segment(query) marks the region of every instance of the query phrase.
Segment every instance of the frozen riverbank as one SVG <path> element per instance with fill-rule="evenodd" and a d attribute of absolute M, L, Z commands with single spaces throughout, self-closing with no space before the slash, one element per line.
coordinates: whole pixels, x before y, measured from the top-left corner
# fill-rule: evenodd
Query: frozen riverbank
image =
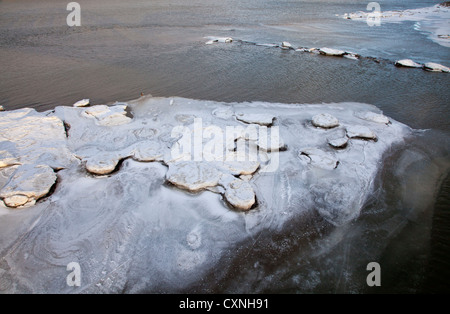
<path fill-rule="evenodd" d="M 10 184 L 15 175 L 33 173 L 35 167 L 48 167 L 56 173 L 57 180 L 38 181 L 51 191 L 35 204 L 32 195 L 22 208 L 10 209 L 2 204 L 0 226 L 0 249 L 2 261 L 0 276 L 3 292 L 68 292 L 73 290 L 65 284 L 66 265 L 73 261 L 81 263 L 83 282 L 79 292 L 97 292 L 180 291 L 198 283 L 201 277 L 217 268 L 217 263 L 240 243 L 282 230 L 289 221 L 312 217 L 318 223 L 341 228 L 357 218 L 364 203 L 373 192 L 373 182 L 383 162 L 383 155 L 397 144 L 401 144 L 412 133 L 408 127 L 382 115 L 377 108 L 367 104 L 349 103 L 313 105 L 295 105 L 260 103 L 222 103 L 176 98 L 154 98 L 148 97 L 110 107 L 90 107 L 84 108 L 58 107 L 53 111 L 39 113 L 27 109 L 0 113 L 0 128 L 13 130 L 20 125 L 20 130 L 2 133 L 1 162 L 1 185 L 2 199 L 23 195 L 22 183 Z M 225 136 L 226 127 L 245 131 L 231 137 L 234 148 L 224 144 L 218 151 L 234 155 L 239 154 L 239 145 L 245 146 L 245 161 L 224 162 L 214 153 L 214 161 L 177 159 L 173 152 L 186 138 L 186 134 L 192 135 L 192 149 L 202 146 L 202 158 L 207 158 L 213 134 Z M 32 127 L 36 122 L 54 126 L 36 135 Z M 279 130 L 279 145 L 273 141 L 263 144 L 264 133 L 271 139 L 275 130 Z M 200 142 L 196 142 L 196 131 L 202 131 Z M 41 152 L 37 157 L 29 152 Z M 128 113 L 121 114 L 126 106 Z M 264 116 L 258 113 L 264 108 Z"/>

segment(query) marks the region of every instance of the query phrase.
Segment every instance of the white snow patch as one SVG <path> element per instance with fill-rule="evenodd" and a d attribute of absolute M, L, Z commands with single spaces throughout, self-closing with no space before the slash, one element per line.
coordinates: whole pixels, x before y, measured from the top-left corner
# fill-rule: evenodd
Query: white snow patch
<path fill-rule="evenodd" d="M 235 116 L 237 120 L 250 124 L 257 124 L 265 126 L 270 126 L 275 118 L 275 116 L 269 114 L 251 113 L 236 113 Z"/>
<path fill-rule="evenodd" d="M 348 53 L 348 52 L 342 57 L 352 60 L 359 60 L 359 55 L 354 53 Z"/>
<path fill-rule="evenodd" d="M 328 128 L 333 128 L 339 126 L 339 120 L 335 117 L 327 113 L 321 113 L 317 115 L 315 115 L 312 119 L 312 124 L 317 127 Z"/>
<path fill-rule="evenodd" d="M 330 145 L 335 148 L 345 148 L 347 146 L 348 142 L 348 138 L 346 137 L 340 137 L 342 138 L 332 139 L 328 141 L 329 145 Z"/>
<path fill-rule="evenodd" d="M 46 165 L 22 165 L 14 172 L 8 182 L 0 191 L 0 197 L 4 199 L 5 204 L 10 207 L 16 207 L 24 205 L 27 203 L 35 201 L 48 193 L 55 182 L 57 178 L 52 168 Z"/>
<path fill-rule="evenodd" d="M 281 48 L 284 49 L 289 49 L 293 48 L 292 44 L 286 41 L 283 41 L 281 45 Z"/>
<path fill-rule="evenodd" d="M 367 127 L 366 126 L 358 125 L 351 125 L 353 126 L 349 126 L 346 128 L 347 132 L 347 136 L 350 138 L 355 138 L 368 139 L 375 140 L 377 137 L 375 133 Z"/>
<path fill-rule="evenodd" d="M 327 153 L 320 149 L 316 148 L 305 148 L 307 149 L 303 149 L 300 153 L 300 157 L 302 155 L 306 155 L 310 160 L 310 164 L 317 167 L 328 170 L 332 170 L 336 168 L 339 162 L 331 153 Z"/>
<path fill-rule="evenodd" d="M 336 49 L 323 47 L 319 49 L 320 54 L 326 55 L 329 56 L 342 56 L 346 53 L 345 51 Z"/>
<path fill-rule="evenodd" d="M 229 108 L 218 108 L 214 110 L 213 109 L 212 115 L 219 118 L 226 120 L 232 118 L 234 114 L 234 112 Z"/>
<path fill-rule="evenodd" d="M 85 158 L 85 166 L 88 171 L 93 174 L 102 175 L 111 173 L 116 167 L 119 161 L 119 157 L 116 153 L 111 153 L 103 152 L 98 154 L 91 157 Z"/>
<path fill-rule="evenodd" d="M 73 107 L 85 107 L 89 105 L 90 103 L 90 99 L 84 99 L 80 100 L 73 104 Z"/>
<path fill-rule="evenodd" d="M 221 179 L 221 184 L 225 189 L 225 197 L 228 202 L 234 207 L 241 210 L 249 210 L 255 203 L 255 193 L 252 187 L 249 182 L 236 178 L 230 175 L 224 175 Z"/>
<path fill-rule="evenodd" d="M 450 72 L 450 68 L 442 65 L 440 64 L 435 63 L 431 62 L 427 62 L 429 63 L 425 63 L 423 67 L 424 67 L 425 70 L 432 72 L 443 72 L 448 73 Z"/>
<path fill-rule="evenodd" d="M 67 148 L 67 140 L 63 121 L 57 117 L 52 115 L 48 116 L 44 113 L 39 113 L 32 109 L 27 108 L 18 110 L 2 112 L 0 116 L 0 168 L 12 165 L 21 164 L 36 164 L 47 165 L 55 169 L 59 169 L 67 167 L 75 161 L 74 154 Z"/>
<path fill-rule="evenodd" d="M 169 169 L 166 175 L 168 181 L 180 188 L 195 192 L 218 185 L 222 173 L 215 168 L 210 163 L 204 162 L 186 161 L 169 163 Z"/>
<path fill-rule="evenodd" d="M 356 113 L 356 116 L 364 120 L 371 121 L 377 123 L 384 124 L 388 124 L 390 123 L 389 118 L 382 114 L 376 113 L 369 111 L 367 112 L 360 112 Z"/>
<path fill-rule="evenodd" d="M 111 107 L 104 105 L 97 105 L 86 109 L 82 112 L 83 116 L 90 118 L 95 118 L 96 124 L 103 126 L 113 126 L 125 124 L 130 122 L 131 118 L 127 117 L 126 114 L 127 105 L 116 105 Z"/>
<path fill-rule="evenodd" d="M 397 66 L 410 67 L 417 68 L 422 67 L 422 65 L 413 61 L 414 60 L 408 59 L 402 59 L 395 62 L 396 67 Z"/>
<path fill-rule="evenodd" d="M 209 36 L 205 38 L 208 38 L 209 40 L 204 44 L 210 45 L 216 43 L 231 43 L 233 42 L 233 38 L 231 37 L 217 37 Z"/>

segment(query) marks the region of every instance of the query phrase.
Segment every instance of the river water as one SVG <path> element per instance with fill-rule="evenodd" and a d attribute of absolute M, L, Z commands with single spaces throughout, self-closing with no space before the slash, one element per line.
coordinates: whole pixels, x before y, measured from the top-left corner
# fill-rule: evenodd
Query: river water
<path fill-rule="evenodd" d="M 297 243 L 293 234 L 294 223 L 272 238 L 263 239 L 250 255 L 238 256 L 233 263 L 253 266 L 256 259 L 277 254 L 271 251 L 271 244 L 290 240 L 287 251 L 279 254 L 285 259 L 266 263 L 262 274 L 284 279 L 277 281 L 257 280 L 246 288 L 237 284 L 233 278 L 247 274 L 243 271 L 230 272 L 207 282 L 216 282 L 207 287 L 200 285 L 190 291 L 235 292 L 448 292 L 448 271 L 450 256 L 448 232 L 448 172 L 450 165 L 449 75 L 394 67 L 392 61 L 403 58 L 410 58 L 418 62 L 435 62 L 450 66 L 449 49 L 432 41 L 420 23 L 407 22 L 370 27 L 365 23 L 343 19 L 335 15 L 365 10 L 368 3 L 354 0 L 283 1 L 261 0 L 196 0 L 187 2 L 182 0 L 126 1 L 113 0 L 81 1 L 81 27 L 68 27 L 66 23 L 68 1 L 46 0 L 38 1 L 0 1 L 0 104 L 9 110 L 30 106 L 42 111 L 61 105 L 70 105 L 81 98 L 91 98 L 91 103 L 101 104 L 138 98 L 141 94 L 166 97 L 172 96 L 229 102 L 260 101 L 287 103 L 361 102 L 376 105 L 387 115 L 415 129 L 422 130 L 401 149 L 395 149 L 386 156 L 386 164 L 377 178 L 377 190 L 367 202 L 361 216 L 347 228 L 341 245 L 324 256 L 299 263 L 299 252 L 308 247 L 307 243 Z M 206 36 L 227 36 L 255 43 L 279 43 L 287 40 L 295 46 L 338 48 L 381 59 L 380 64 L 366 59 L 358 61 L 341 58 L 328 58 L 316 55 L 234 42 L 226 45 L 205 45 Z M 377 258 L 383 268 L 383 285 L 376 291 L 352 286 L 351 281 L 364 281 L 363 275 L 345 280 L 346 269 L 356 267 L 351 258 L 361 253 L 357 247 L 377 247 Z M 434 5 L 436 1 L 416 1 L 386 0 L 381 2 L 382 11 L 427 7 Z M 386 227 L 399 215 L 406 218 L 396 228 Z M 362 239 L 357 231 L 361 226 L 374 231 Z M 333 253 L 341 257 L 338 261 L 332 258 Z"/>

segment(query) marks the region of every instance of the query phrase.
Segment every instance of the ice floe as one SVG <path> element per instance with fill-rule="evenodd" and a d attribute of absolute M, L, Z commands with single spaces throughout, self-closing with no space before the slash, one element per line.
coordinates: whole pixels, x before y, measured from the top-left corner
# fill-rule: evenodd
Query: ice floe
<path fill-rule="evenodd" d="M 233 42 L 233 38 L 229 37 L 218 37 L 208 36 L 209 40 L 205 43 L 208 45 L 215 43 L 229 43 Z"/>
<path fill-rule="evenodd" d="M 191 161 L 182 161 L 169 164 L 169 169 L 166 176 L 168 181 L 178 187 L 192 192 L 196 192 L 218 186 L 224 187 L 224 195 L 227 202 L 237 209 L 244 210 L 250 209 L 255 204 L 255 192 L 248 182 L 235 177 L 233 174 L 237 174 L 250 175 L 256 171 L 258 164 L 251 164 L 248 168 L 249 163 L 242 163 L 237 167 L 233 167 L 233 164 L 227 163 L 222 164 Z M 220 193 L 221 190 L 212 190 Z"/>
<path fill-rule="evenodd" d="M 333 116 L 327 113 L 320 113 L 322 114 L 315 115 L 312 119 L 312 124 L 317 127 L 328 128 L 333 128 L 339 126 L 339 120 Z"/>
<path fill-rule="evenodd" d="M 29 203 L 33 204 L 38 199 L 46 195 L 54 184 L 57 178 L 53 169 L 46 165 L 24 165 L 17 167 L 7 183 L 0 189 L 0 196 L 8 207 L 18 207 Z"/>
<path fill-rule="evenodd" d="M 346 52 L 342 50 L 335 49 L 329 48 L 324 47 L 319 49 L 320 54 L 331 56 L 343 56 Z"/>
<path fill-rule="evenodd" d="M 280 47 L 283 49 L 293 49 L 293 47 L 291 43 L 284 41 L 283 41 Z"/>
<path fill-rule="evenodd" d="M 185 161 L 181 162 L 177 162 L 169 164 L 169 169 L 166 176 L 168 181 L 178 187 L 194 192 L 218 185 L 222 173 L 219 171 L 212 165 L 208 163 L 191 161 Z"/>
<path fill-rule="evenodd" d="M 386 124 L 379 109 L 371 105 L 356 103 L 318 104 L 226 103 L 178 98 L 142 97 L 124 104 L 95 108 L 57 107 L 53 110 L 39 113 L 28 108 L 0 113 L 0 153 L 2 164 L 0 171 L 0 249 L 9 267 L 0 269 L 4 293 L 24 292 L 57 293 L 74 292 L 64 280 L 68 262 L 79 261 L 83 271 L 82 287 L 77 292 L 180 292 L 198 283 L 243 243 L 254 243 L 262 235 L 280 229 L 287 223 L 298 224 L 308 216 L 328 226 L 342 226 L 358 217 L 363 205 L 374 191 L 373 181 L 382 166 L 385 153 L 403 142 L 411 133 L 410 128 L 392 119 Z M 133 115 L 124 123 L 102 125 L 98 119 L 105 113 L 116 110 L 123 116 L 124 106 Z M 312 127 L 311 118 L 326 113 L 336 118 L 340 124 L 333 128 Z M 372 138 L 376 134 L 377 141 L 363 141 L 355 138 Z M 172 98 L 177 106 L 167 106 Z M 174 150 L 181 154 L 173 157 Z"/>
<path fill-rule="evenodd" d="M 422 65 L 417 63 L 410 59 L 402 59 L 395 62 L 396 67 L 397 66 L 410 67 L 417 68 L 422 67 Z"/>
<path fill-rule="evenodd" d="M 434 72 L 449 72 L 449 68 L 443 65 L 433 63 L 429 63 L 428 68 L 424 65 L 417 63 L 410 59 L 404 59 L 393 61 L 370 56 L 363 56 L 358 53 L 332 48 L 325 47 L 321 48 L 295 47 L 290 43 L 285 41 L 280 44 L 274 44 L 260 43 L 236 39 L 234 40 L 226 40 L 226 37 L 209 37 L 214 39 L 209 40 L 206 44 L 211 44 L 220 42 L 225 43 L 236 42 L 242 44 L 249 44 L 259 46 L 275 48 L 279 48 L 283 50 L 294 50 L 298 52 L 302 52 L 315 54 L 319 54 L 325 56 L 335 56 L 357 61 L 362 59 L 369 60 L 378 63 L 384 62 L 393 64 L 399 67 L 420 68 Z M 369 13 L 363 12 L 358 13 L 344 15 L 345 18 L 352 19 L 366 20 Z M 450 39 L 450 35 L 437 35 L 438 40 L 446 39 Z M 450 8 L 447 13 L 450 18 Z M 447 25 L 446 31 L 450 31 Z M 448 47 L 450 47 L 450 41 L 448 41 Z"/>
<path fill-rule="evenodd" d="M 163 150 L 160 143 L 156 141 L 149 141 L 145 141 L 139 142 L 133 146 L 129 154 L 124 154 L 124 157 L 131 156 L 134 160 L 144 162 L 149 162 L 163 159 Z"/>
<path fill-rule="evenodd" d="M 12 111 L 5 111 L 0 114 L 0 167 L 19 164 L 44 164 L 56 169 L 61 169 L 67 167 L 76 159 L 67 146 L 67 137 L 63 121 L 59 118 L 53 115 L 44 115 L 35 111 L 34 109 L 25 108 Z"/>
<path fill-rule="evenodd" d="M 345 148 L 347 146 L 348 142 L 348 138 L 346 137 L 340 137 L 342 138 L 330 139 L 328 142 L 329 145 L 335 148 Z"/>
<path fill-rule="evenodd" d="M 104 126 L 113 126 L 128 123 L 131 121 L 131 118 L 126 116 L 127 114 L 126 109 L 128 108 L 124 105 L 107 106 L 105 105 L 96 105 L 84 110 L 82 113 L 85 117 L 95 118 L 97 124 Z"/>
<path fill-rule="evenodd" d="M 377 138 L 376 134 L 371 130 L 367 127 L 362 125 L 353 125 L 351 126 L 347 126 L 346 131 L 347 129 L 347 136 L 350 138 L 356 138 L 372 140 L 376 140 Z"/>
<path fill-rule="evenodd" d="M 435 63 L 431 62 L 427 62 L 429 63 L 425 63 L 423 67 L 426 71 L 435 72 L 443 72 L 448 73 L 450 72 L 450 68 L 442 65 L 440 64 Z"/>
<path fill-rule="evenodd" d="M 108 174 L 114 171 L 119 161 L 119 156 L 114 153 L 101 153 L 85 159 L 85 166 L 88 171 L 94 174 L 102 175 L 104 174 Z"/>
<path fill-rule="evenodd" d="M 87 171 L 93 174 L 100 175 L 108 174 L 114 171 L 118 165 L 121 159 L 122 160 L 130 157 L 137 161 L 148 162 L 162 160 L 164 155 L 162 147 L 158 142 L 151 140 L 141 141 L 116 151 L 104 151 L 88 146 L 77 151 L 77 157 L 83 160 Z"/>
<path fill-rule="evenodd" d="M 343 55 L 343 57 L 351 60 L 359 60 L 361 56 L 360 55 L 356 53 L 346 52 L 347 53 Z"/>
<path fill-rule="evenodd" d="M 73 104 L 73 107 L 85 107 L 89 105 L 90 104 L 90 100 L 88 99 L 83 99 L 81 100 L 80 100 Z"/>
<path fill-rule="evenodd" d="M 356 115 L 358 117 L 365 120 L 383 124 L 388 124 L 390 123 L 389 118 L 382 114 L 376 113 L 369 111 L 365 111 L 367 112 L 357 112 Z"/>
<path fill-rule="evenodd" d="M 230 203 L 234 207 L 243 210 L 249 210 L 255 203 L 255 193 L 252 187 L 249 182 L 233 177 L 234 176 L 224 175 L 221 180 L 223 185 L 225 189 L 225 197 L 228 203 Z"/>

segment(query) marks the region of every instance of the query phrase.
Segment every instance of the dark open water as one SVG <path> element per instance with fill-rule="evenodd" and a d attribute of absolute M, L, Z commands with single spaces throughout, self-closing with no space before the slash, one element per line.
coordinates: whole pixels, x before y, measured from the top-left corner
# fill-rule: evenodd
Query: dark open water
<path fill-rule="evenodd" d="M 413 140 L 401 152 L 392 152 L 379 176 L 377 193 L 371 198 L 356 225 L 376 226 L 393 212 L 404 212 L 409 220 L 384 245 L 381 261 L 385 275 L 381 292 L 448 292 L 450 251 L 448 227 L 449 223 L 449 136 L 450 132 L 449 75 L 426 72 L 418 69 L 398 69 L 389 62 L 402 58 L 411 58 L 419 62 L 431 61 L 450 66 L 449 49 L 428 40 L 426 32 L 414 30 L 414 21 L 370 27 L 362 22 L 344 20 L 334 15 L 364 10 L 367 2 L 352 0 L 287 1 L 253 0 L 194 0 L 116 1 L 112 0 L 80 1 L 82 26 L 71 28 L 66 25 L 66 1 L 49 0 L 37 1 L 0 1 L 0 103 L 8 110 L 24 107 L 33 107 L 41 111 L 60 105 L 70 105 L 81 98 L 90 98 L 96 104 L 135 99 L 142 93 L 157 96 L 175 96 L 231 102 L 240 101 L 260 101 L 294 103 L 312 103 L 353 101 L 374 104 L 383 110 L 385 114 L 416 129 L 431 129 Z M 236 43 L 228 45 L 204 45 L 205 36 L 226 36 L 259 43 L 278 43 L 285 40 L 296 46 L 340 48 L 387 60 L 378 64 L 369 60 L 356 61 Z M 314 290 L 300 289 L 279 284 L 257 290 L 267 292 L 352 292 L 352 287 L 323 283 Z M 434 5 L 437 1 L 415 1 L 388 0 L 380 2 L 383 10 L 416 8 Z M 292 277 L 302 270 L 290 265 L 288 259 L 284 276 Z M 367 247 L 378 245 L 375 237 L 367 236 Z M 234 291 L 231 287 L 221 290 L 212 286 L 211 291 Z M 289 236 L 289 225 L 284 236 Z M 347 243 L 353 243 L 350 234 Z"/>

